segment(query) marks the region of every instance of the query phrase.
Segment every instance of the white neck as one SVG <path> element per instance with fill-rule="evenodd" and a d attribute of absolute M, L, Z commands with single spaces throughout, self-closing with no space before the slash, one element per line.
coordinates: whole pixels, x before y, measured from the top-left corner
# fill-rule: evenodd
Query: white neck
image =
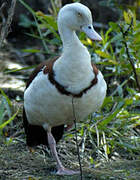
<path fill-rule="evenodd" d="M 68 90 L 75 93 L 80 91 L 88 86 L 91 82 L 91 81 L 94 77 L 93 70 L 91 64 L 91 58 L 89 53 L 87 49 L 81 42 L 78 38 L 75 32 L 71 30 L 65 26 L 61 26 L 60 28 L 59 26 L 59 31 L 63 44 L 63 52 L 60 58 L 55 62 L 54 66 L 55 76 L 56 74 L 55 78 L 60 84 L 68 88 L 66 89 Z"/>
<path fill-rule="evenodd" d="M 59 32 L 63 45 L 63 49 L 65 52 L 65 48 L 69 47 L 75 44 L 76 45 L 77 44 L 81 44 L 81 43 L 76 34 L 75 31 L 73 31 L 65 26 L 60 26 L 59 28 Z"/>

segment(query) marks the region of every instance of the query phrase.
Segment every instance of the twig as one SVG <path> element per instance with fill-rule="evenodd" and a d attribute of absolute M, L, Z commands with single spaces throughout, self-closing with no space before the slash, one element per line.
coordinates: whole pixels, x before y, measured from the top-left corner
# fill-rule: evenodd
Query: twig
<path fill-rule="evenodd" d="M 44 39 L 40 28 L 37 20 L 35 15 L 33 14 L 32 14 L 34 18 L 37 28 L 37 29 L 42 40 L 43 45 L 46 52 L 49 53 L 49 50 Z"/>
<path fill-rule="evenodd" d="M 79 148 L 77 134 L 77 126 L 76 125 L 77 121 L 75 112 L 74 101 L 73 103 L 74 98 L 72 96 L 72 103 L 73 115 L 74 119 L 75 131 L 76 144 L 77 148 L 78 158 L 80 170 L 80 180 L 84 179 L 81 177 L 83 177 L 82 173 L 83 175 L 82 171 L 82 168 L 80 156 Z"/>
<path fill-rule="evenodd" d="M 11 5 L 11 6 L 8 11 L 8 17 L 6 22 L 5 19 L 2 13 L 2 21 L 3 21 L 2 25 L 1 34 L 0 43 L 0 47 L 1 49 L 4 40 L 7 36 L 10 31 L 10 27 L 14 13 L 16 2 L 16 0 L 12 0 Z M 1 9 L 1 12 L 4 7 L 5 7 L 6 3 L 2 4 L 0 11 Z"/>
<path fill-rule="evenodd" d="M 2 18 L 2 25 L 0 26 L 3 26 L 4 25 L 6 20 L 5 21 L 5 17 L 3 13 L 3 9 L 5 8 L 7 3 L 6 2 L 2 3 L 2 4 L 0 8 L 0 14 Z"/>
<path fill-rule="evenodd" d="M 82 140 L 82 146 L 81 144 L 82 150 L 82 156 L 83 158 L 83 154 L 85 150 L 85 143 L 87 135 L 87 129 L 88 128 L 84 129 L 84 132 Z"/>
<path fill-rule="evenodd" d="M 140 86 L 138 78 L 135 67 L 133 63 L 133 61 L 131 57 L 129 52 L 129 48 L 127 42 L 126 41 L 126 37 L 129 31 L 132 26 L 133 22 L 133 18 L 132 17 L 131 22 L 129 26 L 125 32 L 123 30 L 121 26 L 119 25 L 120 30 L 123 36 L 124 41 L 123 39 L 123 41 L 126 51 L 127 56 L 130 63 L 132 67 L 136 82 L 138 88 L 140 91 Z"/>

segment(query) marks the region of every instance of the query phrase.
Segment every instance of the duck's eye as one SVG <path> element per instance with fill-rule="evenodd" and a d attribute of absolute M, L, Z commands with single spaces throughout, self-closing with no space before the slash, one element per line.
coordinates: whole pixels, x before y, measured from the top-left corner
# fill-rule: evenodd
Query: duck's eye
<path fill-rule="evenodd" d="M 79 12 L 77 13 L 78 17 L 82 17 L 82 14 Z"/>
<path fill-rule="evenodd" d="M 92 29 L 91 26 L 88 26 L 88 29 Z"/>

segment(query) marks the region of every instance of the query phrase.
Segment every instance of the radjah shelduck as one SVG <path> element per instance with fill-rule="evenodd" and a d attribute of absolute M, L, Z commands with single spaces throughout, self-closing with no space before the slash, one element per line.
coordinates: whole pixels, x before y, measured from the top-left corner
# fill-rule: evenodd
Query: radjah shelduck
<path fill-rule="evenodd" d="M 57 20 L 59 33 L 63 44 L 63 51 L 60 57 L 45 62 L 39 65 L 31 75 L 24 94 L 24 103 L 23 120 L 25 129 L 27 144 L 29 146 L 33 146 L 41 144 L 48 145 L 51 151 L 53 157 L 57 163 L 57 175 L 71 175 L 79 172 L 67 169 L 63 166 L 59 158 L 56 148 L 56 144 L 62 137 L 64 130 L 64 125 L 71 126 L 73 123 L 74 118 L 73 114 L 72 99 L 73 98 L 77 122 L 84 120 L 89 114 L 98 110 L 102 104 L 106 94 L 106 83 L 101 72 L 96 67 L 91 61 L 91 57 L 86 47 L 81 42 L 76 34 L 76 31 L 82 31 L 92 40 L 102 40 L 101 36 L 94 30 L 92 23 L 92 16 L 90 10 L 85 6 L 80 3 L 74 3 L 66 5 L 60 9 Z"/>

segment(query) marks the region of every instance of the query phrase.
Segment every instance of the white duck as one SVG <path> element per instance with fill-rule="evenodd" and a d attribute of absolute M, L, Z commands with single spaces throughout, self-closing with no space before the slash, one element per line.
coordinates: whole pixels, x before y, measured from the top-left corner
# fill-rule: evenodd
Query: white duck
<path fill-rule="evenodd" d="M 74 117 L 72 107 L 72 99 L 73 97 L 77 121 L 83 120 L 91 113 L 96 111 L 102 104 L 106 94 L 106 83 L 101 73 L 91 62 L 91 58 L 89 53 L 86 47 L 81 43 L 76 34 L 75 31 L 79 30 L 85 32 L 90 39 L 95 40 L 103 40 L 95 31 L 92 25 L 92 16 L 90 10 L 85 6 L 80 3 L 72 3 L 64 6 L 60 11 L 58 15 L 58 28 L 63 44 L 63 51 L 61 56 L 57 59 L 48 61 L 43 63 L 35 70 L 31 76 L 24 94 L 24 113 L 23 115 L 25 131 L 27 136 L 27 145 L 31 146 L 41 144 L 48 144 L 53 156 L 57 163 L 57 174 L 62 175 L 69 175 L 77 173 L 77 172 L 64 168 L 58 156 L 56 149 L 56 143 L 62 136 L 64 128 L 64 125 L 69 125 L 73 124 Z"/>

